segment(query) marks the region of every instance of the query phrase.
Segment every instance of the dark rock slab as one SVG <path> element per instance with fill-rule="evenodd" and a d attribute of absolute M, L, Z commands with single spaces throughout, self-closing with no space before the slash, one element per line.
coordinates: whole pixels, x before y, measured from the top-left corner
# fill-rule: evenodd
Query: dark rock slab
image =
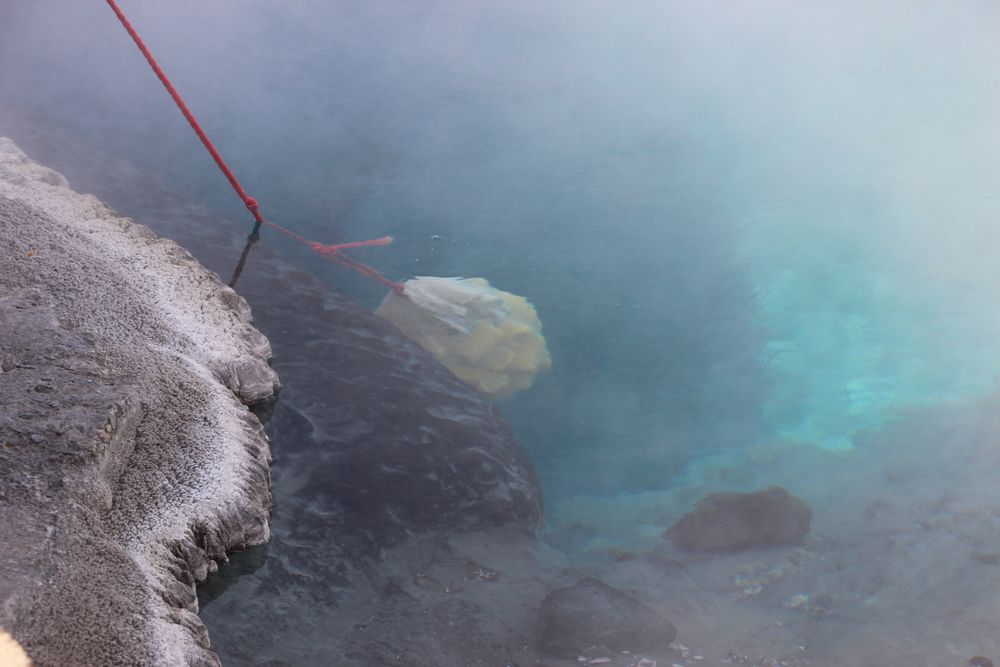
<path fill-rule="evenodd" d="M 284 442 L 282 465 L 302 472 L 294 503 L 310 499 L 296 523 L 299 538 L 319 530 L 354 536 L 374 552 L 414 534 L 436 530 L 474 530 L 518 522 L 528 531 L 536 531 L 541 517 L 540 494 L 533 470 L 505 420 L 492 403 L 468 387 L 387 322 L 321 286 L 318 282 L 263 252 L 256 256 L 255 272 L 240 282 L 241 291 L 255 304 L 255 322 L 265 331 L 278 331 L 273 366 L 286 379 L 282 397 L 308 425 L 310 439 Z M 284 292 L 281 300 L 267 299 L 267 293 Z"/>
<path fill-rule="evenodd" d="M 645 652 L 666 649 L 676 636 L 676 628 L 649 606 L 595 578 L 589 577 L 574 585 L 554 590 L 544 598 L 539 614 L 539 642 L 543 650 L 560 657 L 575 658 L 589 647 L 599 645 L 615 651 Z"/>
<path fill-rule="evenodd" d="M 716 493 L 708 495 L 664 533 L 664 537 L 678 547 L 687 551 L 720 553 L 745 550 L 754 548 L 799 544 L 810 529 L 812 510 L 809 505 L 780 487 L 774 486 L 763 490 L 750 493 Z"/>

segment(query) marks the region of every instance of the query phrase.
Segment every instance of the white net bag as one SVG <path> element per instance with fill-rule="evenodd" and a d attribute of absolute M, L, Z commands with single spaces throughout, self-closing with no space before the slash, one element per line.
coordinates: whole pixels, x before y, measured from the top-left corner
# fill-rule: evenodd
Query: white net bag
<path fill-rule="evenodd" d="M 461 379 L 491 398 L 504 398 L 531 385 L 536 374 L 551 367 L 551 362 L 541 330 L 541 323 L 533 306 L 523 297 L 496 289 L 483 278 L 418 277 L 405 282 L 402 293 L 390 292 L 375 312 L 395 325 Z"/>

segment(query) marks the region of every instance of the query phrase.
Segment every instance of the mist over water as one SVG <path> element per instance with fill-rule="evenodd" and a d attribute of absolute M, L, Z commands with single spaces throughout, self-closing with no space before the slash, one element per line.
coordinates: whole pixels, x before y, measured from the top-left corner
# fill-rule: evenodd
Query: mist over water
<path fill-rule="evenodd" d="M 530 450 L 559 489 L 613 488 L 621 481 L 599 464 L 608 449 L 635 453 L 643 486 L 665 483 L 693 450 L 736 448 L 772 434 L 827 446 L 847 446 L 857 430 L 878 425 L 897 407 L 963 397 L 991 389 L 996 368 L 995 266 L 998 99 L 996 10 L 983 2 L 947 7 L 891 3 L 804 4 L 528 2 L 232 3 L 178 2 L 127 5 L 133 20 L 266 215 L 314 238 L 332 242 L 392 233 L 397 245 L 364 255 L 391 275 L 479 275 L 533 300 L 543 316 L 556 367 L 534 393 L 506 406 Z M 246 216 L 110 13 L 99 3 L 49 1 L 7 7 L 1 55 L 3 97 L 78 131 L 164 174 L 233 217 Z M 378 304 L 380 290 L 291 246 L 294 258 L 367 305 Z"/>
<path fill-rule="evenodd" d="M 313 238 L 331 242 L 392 233 L 397 245 L 364 256 L 393 275 L 481 275 L 539 305 L 556 364 L 533 395 L 506 405 L 527 445 L 561 487 L 616 486 L 607 469 L 589 473 L 608 447 L 634 452 L 654 474 L 639 484 L 665 483 L 690 450 L 736 447 L 773 434 L 824 445 L 847 446 L 857 429 L 879 425 L 895 407 L 957 398 L 991 389 L 996 368 L 996 318 L 987 306 L 995 291 L 997 141 L 1000 79 L 994 67 L 996 10 L 982 2 L 952 6 L 851 3 L 831 7 L 797 4 L 548 2 L 212 3 L 182 2 L 128 5 L 132 19 L 267 215 Z M 158 170 L 236 218 L 241 208 L 120 28 L 101 4 L 65 1 L 8 6 L 1 55 L 3 96 Z M 289 246 L 294 258 L 367 305 L 376 305 L 380 290 Z M 548 467 L 557 467 L 582 481 L 573 485 Z"/>
<path fill-rule="evenodd" d="M 394 245 L 356 253 L 397 280 L 420 275 L 484 276 L 499 288 L 527 296 L 539 308 L 554 367 L 530 390 L 501 404 L 538 469 L 553 522 L 582 500 L 663 491 L 677 483 L 740 489 L 764 481 L 750 473 L 713 478 L 704 461 L 746 463 L 742 450 L 775 442 L 828 451 L 856 448 L 915 408 L 934 408 L 982 398 L 994 392 L 1000 364 L 1000 161 L 1000 9 L 988 2 L 622 2 L 566 1 L 291 2 L 175 0 L 169 3 L 126 2 L 124 8 L 265 215 L 311 238 L 333 243 L 392 234 Z M 44 0 L 0 7 L 0 97 L 156 171 L 232 218 L 247 216 L 104 3 Z M 277 236 L 265 241 L 368 308 L 377 306 L 383 290 Z"/>

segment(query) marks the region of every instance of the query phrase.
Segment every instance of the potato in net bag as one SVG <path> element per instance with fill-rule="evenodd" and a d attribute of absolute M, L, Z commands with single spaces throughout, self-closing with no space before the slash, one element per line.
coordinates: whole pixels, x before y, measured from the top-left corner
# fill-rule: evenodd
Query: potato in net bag
<path fill-rule="evenodd" d="M 390 292 L 375 312 L 395 325 L 461 379 L 491 398 L 504 398 L 530 386 L 537 372 L 548 369 L 551 362 L 541 330 L 541 323 L 533 306 L 523 297 L 496 289 L 483 278 L 418 277 L 405 282 L 402 292 Z"/>

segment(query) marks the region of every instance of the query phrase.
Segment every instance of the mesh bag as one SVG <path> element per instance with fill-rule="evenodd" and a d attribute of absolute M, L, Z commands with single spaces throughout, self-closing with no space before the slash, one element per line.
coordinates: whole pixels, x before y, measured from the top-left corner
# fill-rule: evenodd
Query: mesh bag
<path fill-rule="evenodd" d="M 395 325 L 461 379 L 491 398 L 503 398 L 530 386 L 537 372 L 548 369 L 551 363 L 541 331 L 541 323 L 533 306 L 523 297 L 498 290 L 481 278 L 418 277 L 405 282 L 402 293 L 390 292 L 375 312 Z"/>

